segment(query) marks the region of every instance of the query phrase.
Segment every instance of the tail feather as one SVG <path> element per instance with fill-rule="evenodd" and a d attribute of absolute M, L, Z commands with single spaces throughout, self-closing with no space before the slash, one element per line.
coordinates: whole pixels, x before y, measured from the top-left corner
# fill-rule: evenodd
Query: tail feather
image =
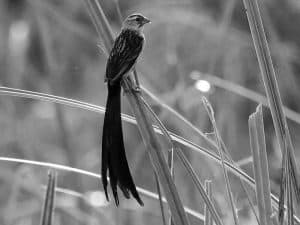
<path fill-rule="evenodd" d="M 104 120 L 103 130 L 102 147 L 102 167 L 101 171 L 102 175 L 102 181 L 107 200 L 108 199 L 107 186 L 107 171 L 108 169 L 110 180 L 110 184 L 115 200 L 117 206 L 119 202 L 117 190 L 118 185 L 126 198 L 130 198 L 130 192 L 140 205 L 144 205 L 137 191 L 129 169 L 128 163 L 126 157 L 123 139 L 122 127 L 121 118 L 121 88 L 120 84 L 116 83 L 112 85 L 108 83 L 108 94 L 106 106 L 106 110 Z"/>

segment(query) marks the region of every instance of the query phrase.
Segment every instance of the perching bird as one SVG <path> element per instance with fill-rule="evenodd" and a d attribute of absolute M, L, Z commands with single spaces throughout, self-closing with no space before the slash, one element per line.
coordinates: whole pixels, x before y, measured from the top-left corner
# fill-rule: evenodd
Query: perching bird
<path fill-rule="evenodd" d="M 123 139 L 121 116 L 121 84 L 123 77 L 128 75 L 132 71 L 143 48 L 144 44 L 143 26 L 151 21 L 140 14 L 133 14 L 126 18 L 123 23 L 122 29 L 115 41 L 107 62 L 106 69 L 106 78 L 108 90 L 108 94 L 106 106 L 106 110 L 104 119 L 102 145 L 102 181 L 107 200 L 109 200 L 107 190 L 107 169 L 109 173 L 111 189 L 117 206 L 119 202 L 117 190 L 118 185 L 126 198 L 130 198 L 130 192 L 140 205 L 144 205 L 138 193 L 129 169 L 128 163 L 126 157 Z"/>

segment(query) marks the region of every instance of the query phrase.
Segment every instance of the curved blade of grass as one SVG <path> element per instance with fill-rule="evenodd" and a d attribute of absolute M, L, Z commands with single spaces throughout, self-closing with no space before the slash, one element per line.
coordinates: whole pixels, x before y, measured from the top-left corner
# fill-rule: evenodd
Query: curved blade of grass
<path fill-rule="evenodd" d="M 104 114 L 105 108 L 100 106 L 76 100 L 48 94 L 37 92 L 12 88 L 5 87 L 1 86 L 0 89 L 0 94 L 3 95 L 14 96 L 33 99 L 61 104 L 77 108 L 83 109 L 94 112 Z M 198 145 L 171 132 L 168 132 L 173 141 L 175 141 L 198 153 L 200 153 L 209 158 L 214 160 L 220 164 L 220 158 L 216 154 L 205 148 Z M 225 163 L 231 170 L 235 175 L 239 176 L 245 180 L 249 184 L 253 186 L 254 182 L 252 178 L 242 171 L 233 165 L 227 162 Z M 136 125 L 136 120 L 132 117 L 122 113 L 122 119 L 125 121 Z M 153 126 L 156 133 L 163 134 L 161 130 L 157 126 Z"/>
<path fill-rule="evenodd" d="M 14 96 L 19 97 L 27 98 L 61 104 L 90 111 L 98 113 L 104 114 L 106 108 L 96 105 L 76 100 L 48 94 L 38 92 L 34 92 L 26 90 L 11 88 L 0 86 L 0 95 Z M 185 146 L 186 148 L 201 154 L 210 159 L 218 163 L 221 163 L 219 156 L 209 150 L 190 141 L 180 136 L 168 131 L 172 140 L 176 142 Z M 225 164 L 231 172 L 245 181 L 250 187 L 254 188 L 254 180 L 247 174 L 237 167 L 231 163 L 225 161 Z M 122 113 L 122 119 L 127 122 L 136 125 L 136 120 L 132 117 Z M 272 194 L 271 196 L 273 201 L 278 205 L 279 200 L 276 196 Z M 162 135 L 162 131 L 156 126 L 153 126 L 156 133 Z M 298 223 L 300 223 L 300 219 L 294 215 L 294 217 Z M 0 157 L 0 160 L 3 159 L 5 160 L 6 157 Z"/>
<path fill-rule="evenodd" d="M 76 100 L 48 94 L 37 92 L 5 87 L 0 87 L 0 94 L 3 95 L 14 96 L 33 99 L 61 104 L 77 108 L 83 109 L 94 112 L 104 114 L 105 108 L 100 106 Z M 177 142 L 198 153 L 200 153 L 209 158 L 214 160 L 220 164 L 220 158 L 214 153 L 209 150 L 198 145 L 188 140 L 183 138 L 180 136 L 168 131 L 173 141 Z M 248 184 L 253 185 L 253 179 L 245 173 L 233 165 L 227 162 L 225 163 L 231 170 L 235 175 L 239 176 L 245 180 Z M 122 113 L 122 119 L 125 121 L 137 125 L 136 120 L 132 117 Z M 153 126 L 155 132 L 162 135 L 162 131 L 156 126 Z"/>
<path fill-rule="evenodd" d="M 16 158 L 8 157 L 0 157 L 0 161 L 8 162 L 19 163 L 37 166 L 48 168 L 51 168 L 67 172 L 71 172 L 99 179 L 101 179 L 101 175 L 99 174 L 80 169 L 63 165 L 59 164 L 52 163 L 39 161 L 29 160 Z M 142 188 L 137 187 L 137 190 L 142 194 L 148 197 L 155 199 L 159 199 L 159 198 L 158 194 L 152 192 Z M 200 220 L 204 220 L 204 216 L 201 214 L 189 208 L 185 207 L 185 211 L 189 214 Z M 166 199 L 162 198 L 163 202 L 167 203 Z"/>
<path fill-rule="evenodd" d="M 243 0 L 245 7 L 247 11 L 247 16 L 253 40 L 259 64 L 263 81 L 268 99 L 276 134 L 283 157 L 287 154 L 287 158 L 289 166 L 285 165 L 288 169 L 284 176 L 291 176 L 291 178 L 297 201 L 300 202 L 300 196 L 298 176 L 298 171 L 294 154 L 294 149 L 289 132 L 285 116 L 283 111 L 283 107 L 278 86 L 272 61 L 261 18 L 258 5 L 257 0 Z M 284 197 L 281 197 L 280 200 L 284 202 Z M 287 139 L 287 145 L 285 149 L 285 142 Z M 282 165 L 282 169 L 285 170 L 284 165 Z M 293 189 L 287 190 L 289 193 Z M 284 195 L 283 191 L 281 191 L 281 195 Z M 283 213 L 279 212 L 279 215 L 283 215 Z M 283 202 L 279 203 L 283 205 Z M 279 221 L 283 221 L 281 218 Z"/>
<path fill-rule="evenodd" d="M 101 180 L 101 176 L 98 174 L 84 170 L 67 166 L 59 164 L 37 161 L 22 159 L 18 158 L 6 157 L 0 157 L 0 161 L 17 163 L 21 163 L 31 165 L 41 166 L 42 167 L 51 168 L 64 171 L 71 172 L 96 178 Z M 250 187 L 254 188 L 255 181 L 250 177 L 242 171 L 235 167 L 229 163 L 225 162 L 228 168 L 232 170 L 232 172 L 235 172 L 235 175 L 239 176 L 244 179 Z M 144 189 L 137 187 L 137 190 L 142 194 L 151 198 L 159 199 L 158 195 L 154 193 Z M 204 216 L 189 208 L 185 207 L 185 211 L 189 214 L 195 217 L 204 221 Z M 272 200 L 278 207 L 278 202 L 279 202 L 278 198 L 272 194 L 271 195 Z M 300 223 L 300 219 L 296 216 L 294 214 L 294 220 L 298 223 Z M 214 157 L 213 153 L 211 159 L 214 159 L 218 162 L 217 160 L 219 156 L 214 156 L 217 158 L 214 158 Z M 167 201 L 163 198 L 162 197 L 163 203 Z M 272 217 L 273 221 L 275 219 L 273 218 L 275 214 L 274 215 L 273 213 Z M 277 222 L 277 217 L 276 220 Z"/>
<path fill-rule="evenodd" d="M 57 193 L 61 193 L 85 200 L 85 194 L 81 193 L 78 192 L 70 189 L 57 187 L 56 190 Z M 187 207 L 184 208 L 187 213 L 195 218 L 203 221 L 204 220 L 204 216 L 198 212 L 195 211 Z M 159 198 L 158 194 L 152 192 L 141 188 L 138 188 L 140 193 L 141 193 L 146 196 L 153 199 L 159 199 Z M 162 202 L 165 203 L 167 203 L 166 199 L 162 198 Z"/>
<path fill-rule="evenodd" d="M 54 210 L 55 189 L 56 187 L 56 174 L 51 169 L 48 173 L 48 182 L 46 192 L 43 209 L 41 220 L 41 225 L 52 225 L 52 221 Z"/>
<path fill-rule="evenodd" d="M 211 122 L 213 126 L 215 137 L 217 141 L 218 149 L 219 154 L 221 158 L 223 172 L 226 185 L 226 187 L 229 199 L 235 224 L 236 225 L 240 224 L 239 223 L 238 218 L 236 211 L 236 207 L 233 198 L 229 180 L 228 175 L 227 168 L 225 167 L 224 158 L 224 154 L 222 150 L 221 138 L 219 134 L 214 116 L 214 112 L 211 105 L 208 100 L 204 97 L 203 96 L 202 100 L 204 104 L 206 110 L 209 116 Z"/>
<path fill-rule="evenodd" d="M 3 95 L 14 96 L 33 99 L 61 104 L 77 108 L 83 109 L 94 112 L 104 114 L 105 108 L 100 106 L 76 100 L 48 94 L 12 88 L 4 87 L 0 87 L 0 94 Z M 220 157 L 215 154 L 209 150 L 190 141 L 180 136 L 168 131 L 172 140 L 181 144 L 188 148 L 209 158 L 221 164 Z M 251 186 L 253 187 L 254 181 L 251 177 L 241 170 L 232 164 L 225 161 L 226 166 L 236 175 L 239 176 Z M 135 125 L 137 124 L 134 118 L 125 114 L 122 114 L 122 119 L 125 121 Z M 153 126 L 156 133 L 163 135 L 161 130 L 157 126 Z"/>

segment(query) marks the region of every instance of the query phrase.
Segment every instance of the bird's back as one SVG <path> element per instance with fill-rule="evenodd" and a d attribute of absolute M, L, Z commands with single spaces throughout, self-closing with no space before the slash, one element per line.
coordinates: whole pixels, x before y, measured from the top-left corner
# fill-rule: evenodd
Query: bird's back
<path fill-rule="evenodd" d="M 128 73 L 132 68 L 135 64 L 137 59 L 142 51 L 144 43 L 144 36 L 140 33 L 134 30 L 125 29 L 121 31 L 121 32 L 115 41 L 106 65 L 106 77 L 108 81 L 116 77 L 120 77 L 122 80 L 122 76 Z"/>

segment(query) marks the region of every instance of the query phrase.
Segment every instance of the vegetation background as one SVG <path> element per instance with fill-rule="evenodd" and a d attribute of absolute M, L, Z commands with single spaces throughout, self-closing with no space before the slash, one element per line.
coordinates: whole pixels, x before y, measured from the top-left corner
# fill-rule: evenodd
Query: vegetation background
<path fill-rule="evenodd" d="M 179 1 L 131 0 L 119 1 L 100 1 L 116 35 L 120 28 L 118 8 L 124 17 L 134 12 L 140 12 L 152 20 L 152 24 L 145 28 L 146 46 L 137 66 L 141 83 L 161 100 L 184 116 L 204 132 L 210 133 L 212 129 L 201 100 L 203 94 L 212 102 L 221 135 L 233 158 L 247 173 L 253 176 L 248 127 L 248 118 L 258 104 L 233 92 L 237 87 L 226 90 L 225 82 L 215 86 L 212 78 L 217 77 L 248 88 L 259 94 L 265 94 L 243 4 L 241 0 L 193 0 Z M 107 94 L 104 79 L 106 56 L 101 49 L 102 41 L 98 39 L 83 0 L 0 0 L 0 85 L 62 96 L 104 106 Z M 56 163 L 99 173 L 101 160 L 101 143 L 103 115 L 47 102 L 0 95 L 0 157 L 10 157 Z M 60 171 L 58 175 L 58 187 L 82 193 L 81 198 L 65 193 L 57 193 L 56 200 L 55 224 L 162 224 L 158 201 L 143 196 L 145 207 L 141 208 L 132 200 L 121 199 L 121 206 L 117 209 L 112 201 L 107 204 L 103 198 L 101 180 L 86 176 Z M 283 102 L 290 109 L 300 112 L 300 76 L 300 3 L 296 0 L 266 0 L 259 1 L 268 38 Z M 46 183 L 47 168 L 4 161 L 0 162 L 0 224 L 30 225 L 39 223 L 43 192 L 40 186 Z M 136 185 L 156 193 L 156 187 L 152 169 L 146 150 L 136 126 L 123 122 L 123 128 L 127 155 Z M 225 224 L 233 224 L 221 166 L 203 155 L 183 149 L 202 181 L 208 179 L 213 181 L 214 203 Z M 275 135 L 269 110 L 264 109 L 264 119 L 272 192 L 277 194 L 280 175 L 281 155 Z M 203 201 L 180 165 L 175 159 L 175 181 L 184 204 L 198 212 L 203 212 Z M 149 103 L 169 130 L 202 146 L 204 141 L 180 121 L 149 99 Z M 245 195 L 234 176 L 229 176 L 242 225 L 257 223 L 246 201 Z M 209 92 L 203 93 L 195 88 L 195 75 L 208 74 L 203 79 L 211 80 L 213 86 Z M 297 159 L 299 158 L 299 123 L 288 120 Z M 123 112 L 132 115 L 131 110 L 127 100 L 123 98 Z M 191 224 L 203 223 L 190 216 Z"/>

